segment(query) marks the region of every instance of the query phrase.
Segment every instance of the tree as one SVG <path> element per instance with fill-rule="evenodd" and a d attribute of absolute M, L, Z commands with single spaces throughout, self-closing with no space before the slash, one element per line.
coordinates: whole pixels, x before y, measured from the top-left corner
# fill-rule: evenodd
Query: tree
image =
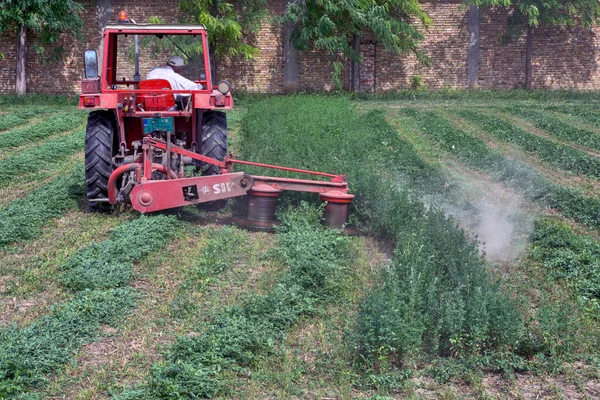
<path fill-rule="evenodd" d="M 511 7 L 515 10 L 508 20 L 508 29 L 503 38 L 510 39 L 520 36 L 522 26 L 526 26 L 526 52 L 525 73 L 526 77 L 525 86 L 527 90 L 531 90 L 531 57 L 533 49 L 533 40 L 534 30 L 541 26 L 573 26 L 577 23 L 588 29 L 600 20 L 600 2 L 596 0 L 476 0 L 468 2 L 468 4 L 483 7 L 501 6 L 506 7 Z"/>
<path fill-rule="evenodd" d="M 83 27 L 83 22 L 80 17 L 83 7 L 73 0 L 0 0 L 0 35 L 14 28 L 17 34 L 16 72 L 16 93 L 22 95 L 26 93 L 26 77 L 27 37 L 30 32 L 38 35 L 39 43 L 35 49 L 41 53 L 45 50 L 44 46 L 58 41 L 60 32 L 70 32 L 74 37 L 78 37 Z M 58 46 L 54 49 L 59 51 L 62 47 Z"/>
<path fill-rule="evenodd" d="M 324 50 L 337 60 L 334 64 L 334 80 L 339 88 L 341 81 L 339 75 L 341 71 L 341 57 L 349 58 L 353 62 L 360 63 L 360 36 L 367 32 L 373 33 L 377 40 L 389 50 L 399 53 L 414 53 L 421 62 L 426 62 L 427 58 L 419 49 L 419 43 L 424 37 L 414 21 L 419 21 L 422 27 L 430 26 L 431 20 L 421 7 L 418 0 L 302 0 L 288 4 L 285 19 L 296 24 L 296 28 L 292 34 L 291 40 L 300 51 L 310 48 Z M 358 77 L 357 68 L 352 68 L 354 80 Z"/>
<path fill-rule="evenodd" d="M 217 60 L 224 55 L 242 57 L 248 60 L 254 58 L 258 53 L 259 49 L 247 43 L 244 33 L 255 32 L 259 29 L 263 20 L 267 14 L 266 0 L 239 0 L 237 9 L 232 3 L 221 0 L 181 0 L 180 5 L 181 10 L 193 16 L 195 22 L 205 25 L 209 34 L 210 60 L 213 79 L 217 80 Z"/>

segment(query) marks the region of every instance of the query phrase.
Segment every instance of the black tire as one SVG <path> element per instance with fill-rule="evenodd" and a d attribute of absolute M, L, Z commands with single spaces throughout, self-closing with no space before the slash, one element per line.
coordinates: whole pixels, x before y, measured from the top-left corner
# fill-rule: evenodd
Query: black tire
<path fill-rule="evenodd" d="M 202 155 L 223 161 L 228 152 L 228 132 L 226 115 L 224 112 L 212 111 L 208 111 L 203 114 L 202 121 L 202 130 L 200 134 L 199 147 L 199 151 Z M 215 175 L 220 174 L 220 167 L 206 163 L 201 163 L 201 167 L 202 175 Z"/>
<path fill-rule="evenodd" d="M 88 206 L 88 211 L 95 212 L 107 212 L 112 210 L 113 206 L 106 202 L 95 202 L 94 199 L 106 199 L 108 196 L 108 181 L 110 176 L 113 171 L 113 165 L 112 161 L 114 145 L 115 131 L 114 116 L 112 112 L 106 111 L 94 111 L 89 114 L 86 128 L 85 151 L 85 171 Z"/>
<path fill-rule="evenodd" d="M 228 134 L 226 113 L 217 111 L 207 111 L 202 114 L 201 121 L 201 130 L 197 130 L 199 149 L 199 153 L 205 156 L 213 158 L 222 161 L 225 159 L 228 149 Z M 206 211 L 218 211 L 227 205 L 227 199 L 198 204 L 199 208 Z M 220 174 L 220 167 L 210 164 L 201 162 L 199 166 L 202 175 L 216 175 Z"/>

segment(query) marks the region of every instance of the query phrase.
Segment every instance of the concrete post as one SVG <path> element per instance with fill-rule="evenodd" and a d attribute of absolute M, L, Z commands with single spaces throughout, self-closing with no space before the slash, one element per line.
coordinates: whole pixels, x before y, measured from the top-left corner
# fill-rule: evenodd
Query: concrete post
<path fill-rule="evenodd" d="M 289 22 L 285 22 L 283 26 L 283 89 L 284 93 L 293 93 L 298 91 L 299 83 L 298 51 L 290 41 L 293 30 L 295 26 Z M 292 3 L 296 0 L 284 0 L 284 12 L 287 10 L 288 4 Z"/>
<path fill-rule="evenodd" d="M 468 12 L 468 26 L 469 36 L 468 59 L 468 68 L 467 85 L 469 90 L 477 89 L 478 85 L 479 60 L 480 44 L 480 9 L 476 6 L 472 5 Z"/>
<path fill-rule="evenodd" d="M 112 0 L 96 0 L 96 11 L 98 27 L 98 35 L 101 36 L 104 27 L 112 20 L 113 16 L 113 11 Z M 99 71 L 102 71 L 103 59 L 103 42 L 104 41 L 100 40 L 97 49 L 98 53 Z"/>

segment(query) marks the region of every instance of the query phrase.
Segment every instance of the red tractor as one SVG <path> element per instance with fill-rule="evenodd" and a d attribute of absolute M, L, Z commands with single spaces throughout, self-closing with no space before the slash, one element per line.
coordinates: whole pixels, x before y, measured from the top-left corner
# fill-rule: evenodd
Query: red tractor
<path fill-rule="evenodd" d="M 132 24 L 122 12 L 117 24 L 108 24 L 103 31 L 102 69 L 100 74 L 96 50 L 86 50 L 84 56 L 85 77 L 82 81 L 82 92 L 79 102 L 79 109 L 90 110 L 87 124 L 85 161 L 88 208 L 93 211 L 110 211 L 118 203 L 128 203 L 139 212 L 151 212 L 193 204 L 220 208 L 228 198 L 248 195 L 248 215 L 241 224 L 256 229 L 268 229 L 273 223 L 277 197 L 282 190 L 288 190 L 318 193 L 327 204 L 324 215 L 325 222 L 332 227 L 341 228 L 346 221 L 350 202 L 354 196 L 349 194 L 346 176 L 256 163 L 236 159 L 228 154 L 227 123 L 225 110 L 232 110 L 233 102 L 229 82 L 222 81 L 215 85 L 211 73 L 206 28 L 201 25 Z M 143 41 L 146 54 L 153 48 L 164 52 L 176 48 L 186 56 L 185 46 L 195 43 L 200 60 L 190 67 L 189 74 L 197 74 L 194 83 L 201 85 L 191 90 L 174 90 L 166 79 L 140 79 L 138 41 Z M 232 171 L 233 164 L 243 164 L 290 171 L 330 178 L 326 181 L 255 176 Z M 128 71 L 132 50 L 136 71 Z"/>

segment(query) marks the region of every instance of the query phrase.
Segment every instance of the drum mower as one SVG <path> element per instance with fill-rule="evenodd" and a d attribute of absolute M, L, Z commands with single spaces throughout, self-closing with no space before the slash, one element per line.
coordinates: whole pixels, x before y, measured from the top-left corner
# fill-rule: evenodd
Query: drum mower
<path fill-rule="evenodd" d="M 224 110 L 232 110 L 233 104 L 229 81 L 221 81 L 214 86 L 211 75 L 206 28 L 200 25 L 133 24 L 124 13 L 119 13 L 119 23 L 107 25 L 103 31 L 101 73 L 96 50 L 86 50 L 84 54 L 85 77 L 82 81 L 82 91 L 78 107 L 90 111 L 87 124 L 85 161 L 88 208 L 92 211 L 111 211 L 118 203 L 129 203 L 133 209 L 143 212 L 151 212 L 193 204 L 213 210 L 222 207 L 230 197 L 247 196 L 247 215 L 237 223 L 252 229 L 269 229 L 275 222 L 277 199 L 282 190 L 317 193 L 327 204 L 324 211 L 324 223 L 339 230 L 346 222 L 353 195 L 348 193 L 346 176 L 240 160 L 228 154 L 227 122 Z M 197 75 L 197 88 L 190 90 L 175 90 L 167 79 L 144 80 L 140 78 L 138 41 L 140 37 L 150 48 L 155 41 L 161 49 L 172 48 L 191 62 L 194 58 L 187 55 L 185 46 L 194 41 L 202 49 L 195 63 L 182 72 Z M 235 164 L 287 171 L 325 178 L 329 180 L 296 179 L 254 175 L 231 171 Z M 133 47 L 135 71 L 129 71 L 127 56 Z"/>

